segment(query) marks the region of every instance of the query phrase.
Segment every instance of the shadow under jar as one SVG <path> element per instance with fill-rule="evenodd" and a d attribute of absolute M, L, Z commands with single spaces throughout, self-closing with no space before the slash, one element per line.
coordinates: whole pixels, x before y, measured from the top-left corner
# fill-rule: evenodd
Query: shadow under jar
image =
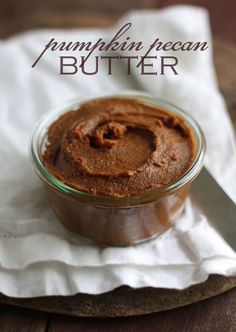
<path fill-rule="evenodd" d="M 35 128 L 31 142 L 31 158 L 35 170 L 43 182 L 48 193 L 50 203 L 58 218 L 65 227 L 74 232 L 105 245 L 131 245 L 157 236 L 171 227 L 182 211 L 192 182 L 196 177 L 202 168 L 205 151 L 205 140 L 202 132 L 198 125 L 191 116 L 173 105 L 146 95 L 123 94 L 102 97 L 81 102 L 77 101 L 47 114 Z"/>

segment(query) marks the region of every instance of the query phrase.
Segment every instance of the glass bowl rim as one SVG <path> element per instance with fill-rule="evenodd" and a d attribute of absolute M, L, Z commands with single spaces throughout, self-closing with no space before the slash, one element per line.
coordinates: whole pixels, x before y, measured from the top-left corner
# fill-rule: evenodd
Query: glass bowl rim
<path fill-rule="evenodd" d="M 143 92 L 121 92 L 123 93 L 101 95 L 97 97 L 85 99 L 74 99 L 59 107 L 53 109 L 45 114 L 38 122 L 34 128 L 31 136 L 30 143 L 29 152 L 32 164 L 35 171 L 42 180 L 52 187 L 68 195 L 72 195 L 83 201 L 105 205 L 113 205 L 116 203 L 124 205 L 136 205 L 154 201 L 166 194 L 177 190 L 192 180 L 198 175 L 203 165 L 204 158 L 206 147 L 206 143 L 204 135 L 199 125 L 191 115 L 185 111 L 171 103 L 161 99 L 152 96 Z M 47 132 L 47 128 L 61 115 L 68 111 L 77 109 L 80 104 L 90 100 L 106 98 L 113 98 L 111 97 L 132 99 L 136 98 L 140 101 L 158 107 L 163 110 L 183 118 L 184 120 L 191 129 L 195 140 L 196 147 L 195 156 L 189 168 L 179 177 L 177 179 L 155 189 L 141 193 L 138 195 L 133 195 L 122 197 L 117 197 L 101 195 L 97 195 L 81 191 L 67 185 L 50 173 L 44 166 L 40 158 L 38 148 L 40 137 Z"/>

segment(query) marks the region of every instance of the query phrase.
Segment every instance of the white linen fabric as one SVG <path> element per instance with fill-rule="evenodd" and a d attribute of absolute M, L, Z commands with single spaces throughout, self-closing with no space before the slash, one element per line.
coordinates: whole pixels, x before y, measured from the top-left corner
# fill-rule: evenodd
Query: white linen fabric
<path fill-rule="evenodd" d="M 133 11 L 124 16 L 113 28 L 99 29 L 41 30 L 24 33 L 0 42 L 0 231 L 0 292 L 10 296 L 21 297 L 30 297 L 48 295 L 70 295 L 79 292 L 97 294 L 111 290 L 121 285 L 136 287 L 148 286 L 181 289 L 204 281 L 213 273 L 229 276 L 236 275 L 236 254 L 209 224 L 205 216 L 201 215 L 192 205 L 191 200 L 187 200 L 185 209 L 175 226 L 156 239 L 140 244 L 124 248 L 116 247 L 104 247 L 69 232 L 60 224 L 52 212 L 41 184 L 31 167 L 28 154 L 29 137 L 35 124 L 45 112 L 76 98 L 89 98 L 106 93 L 111 93 L 134 89 L 150 93 L 156 97 L 169 101 L 191 113 L 199 122 L 205 134 L 207 142 L 206 166 L 232 199 L 236 201 L 236 152 L 233 131 L 226 109 L 224 101 L 218 89 L 212 59 L 212 47 L 208 14 L 203 8 L 188 6 L 177 6 L 157 11 Z M 165 41 L 208 41 L 210 46 L 207 51 L 167 53 L 178 57 L 179 61 L 178 67 L 179 75 L 174 75 L 170 72 L 165 75 L 140 75 L 137 68 L 132 66 L 132 75 L 125 75 L 123 65 L 120 61 L 115 62 L 113 75 L 107 75 L 104 64 L 99 70 L 98 74 L 89 76 L 79 74 L 66 76 L 58 74 L 58 61 L 59 51 L 47 52 L 34 69 L 31 66 L 42 50 L 45 44 L 52 38 L 61 41 L 96 41 L 100 36 L 108 40 L 126 22 L 132 22 L 132 27 L 128 33 L 130 39 L 136 41 L 141 40 L 147 45 L 152 43 L 155 38 Z M 152 70 L 161 70 L 157 61 Z M 165 54 L 159 50 L 158 55 Z M 125 55 L 132 55 L 131 51 Z"/>

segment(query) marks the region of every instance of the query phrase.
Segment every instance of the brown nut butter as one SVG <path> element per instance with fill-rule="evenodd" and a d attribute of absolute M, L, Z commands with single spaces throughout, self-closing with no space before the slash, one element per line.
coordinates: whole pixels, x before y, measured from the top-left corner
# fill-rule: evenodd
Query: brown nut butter
<path fill-rule="evenodd" d="M 69 108 L 53 121 L 48 120 L 40 125 L 32 139 L 32 155 L 35 168 L 46 187 L 52 207 L 61 222 L 70 230 L 102 244 L 111 245 L 130 245 L 157 236 L 170 227 L 181 212 L 192 181 L 201 169 L 205 149 L 203 136 L 200 129 L 193 119 L 173 106 L 166 103 L 162 103 L 150 97 L 150 101 L 145 97 L 123 95 L 99 98 L 76 104 Z M 47 132 L 44 142 L 39 142 L 41 133 L 47 124 Z"/>
<path fill-rule="evenodd" d="M 190 129 L 181 118 L 156 107 L 144 104 L 134 99 L 110 98 L 92 100 L 83 104 L 76 110 L 67 112 L 51 125 L 48 132 L 48 142 L 42 160 L 47 170 L 64 183 L 76 189 L 96 195 L 104 195 L 119 197 L 138 195 L 146 191 L 153 190 L 178 178 L 188 169 L 193 160 L 195 148 L 194 141 Z"/>

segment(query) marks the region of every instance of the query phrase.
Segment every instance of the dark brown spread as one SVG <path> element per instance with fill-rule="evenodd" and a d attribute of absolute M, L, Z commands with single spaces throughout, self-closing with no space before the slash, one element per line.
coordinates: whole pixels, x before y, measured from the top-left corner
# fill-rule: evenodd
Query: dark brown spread
<path fill-rule="evenodd" d="M 77 109 L 69 111 L 62 115 L 49 127 L 46 147 L 42 157 L 42 162 L 48 171 L 64 183 L 81 191 L 94 194 L 121 197 L 140 194 L 155 189 L 180 177 L 190 166 L 194 158 L 195 146 L 191 130 L 182 118 L 154 106 L 135 99 L 116 97 L 94 99 L 82 104 Z"/>

